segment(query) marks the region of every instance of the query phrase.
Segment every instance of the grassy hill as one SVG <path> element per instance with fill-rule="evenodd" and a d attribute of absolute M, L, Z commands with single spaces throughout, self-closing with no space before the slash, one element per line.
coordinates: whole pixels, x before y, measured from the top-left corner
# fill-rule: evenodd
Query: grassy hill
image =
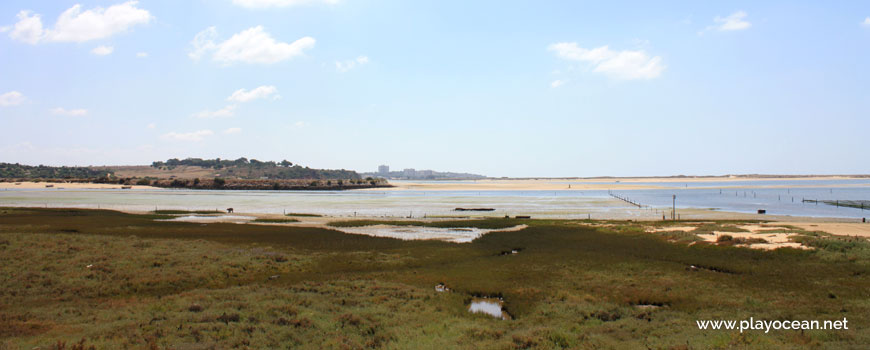
<path fill-rule="evenodd" d="M 183 160 L 175 159 L 154 162 L 149 166 L 52 167 L 43 165 L 33 166 L 17 164 L 0 163 L 0 180 L 11 181 L 22 181 L 33 180 L 57 182 L 80 182 L 113 183 L 128 185 L 146 185 L 169 188 L 259 190 L 335 190 L 390 186 L 384 179 L 362 178 L 356 171 L 341 169 L 316 169 L 294 164 L 286 160 L 279 162 L 242 158 L 233 160 L 188 158 Z"/>

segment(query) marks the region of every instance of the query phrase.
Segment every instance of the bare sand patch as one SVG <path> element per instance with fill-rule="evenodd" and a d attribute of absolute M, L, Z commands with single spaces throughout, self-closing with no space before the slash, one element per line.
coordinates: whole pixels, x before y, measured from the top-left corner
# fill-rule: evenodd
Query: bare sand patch
<path fill-rule="evenodd" d="M 770 250 L 787 247 L 802 249 L 809 249 L 809 248 L 790 240 L 790 237 L 798 235 L 797 233 L 767 233 L 755 231 L 753 232 L 730 232 L 714 231 L 713 235 L 698 235 L 707 242 L 716 243 L 721 236 L 727 235 L 737 239 L 749 240 L 750 239 L 763 239 L 767 243 L 761 243 L 739 244 L 736 246 L 743 246 L 755 249 L 761 249 Z"/>
<path fill-rule="evenodd" d="M 735 245 L 757 249 L 771 250 L 786 247 L 802 249 L 810 249 L 798 243 L 790 241 L 792 237 L 800 234 L 797 232 L 787 232 L 795 229 L 776 223 L 769 224 L 757 224 L 737 225 L 734 227 L 748 231 L 744 232 L 712 231 L 712 234 L 696 234 L 696 236 L 707 242 L 715 244 L 719 241 L 720 237 L 726 235 L 732 237 L 732 239 L 747 243 L 739 243 Z M 646 232 L 650 233 L 680 231 L 685 232 L 691 232 L 705 223 L 700 222 L 689 225 L 679 226 L 651 227 L 647 227 Z M 761 242 L 754 243 L 760 239 L 765 241 Z"/>
<path fill-rule="evenodd" d="M 846 223 L 824 222 L 778 222 L 778 224 L 793 226 L 809 231 L 820 231 L 836 235 L 866 237 L 870 237 L 870 223 Z"/>

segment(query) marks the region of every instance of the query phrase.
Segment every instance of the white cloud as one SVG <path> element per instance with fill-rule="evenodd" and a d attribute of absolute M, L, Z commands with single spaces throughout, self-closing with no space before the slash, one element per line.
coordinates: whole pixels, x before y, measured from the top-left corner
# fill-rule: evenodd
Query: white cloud
<path fill-rule="evenodd" d="M 138 1 L 128 1 L 121 4 L 113 5 L 107 8 L 97 7 L 82 12 L 82 6 L 77 4 L 63 12 L 56 21 L 53 29 L 43 27 L 40 14 L 34 14 L 29 11 L 22 11 L 17 15 L 18 21 L 14 26 L 9 36 L 13 39 L 32 44 L 36 44 L 43 41 L 60 42 L 82 42 L 107 38 L 119 33 L 124 32 L 136 25 L 149 23 L 153 18 L 148 11 L 137 7 Z"/>
<path fill-rule="evenodd" d="M 234 110 L 236 107 L 236 105 L 228 105 L 221 109 L 216 111 L 205 110 L 194 114 L 193 117 L 203 119 L 215 118 L 230 117 L 234 115 Z"/>
<path fill-rule="evenodd" d="M 0 28 L 0 33 L 4 33 L 9 31 L 13 28 L 10 26 L 3 26 L 1 27 Z"/>
<path fill-rule="evenodd" d="M 239 133 L 243 130 L 240 128 L 236 127 L 232 127 L 223 131 L 224 134 L 234 134 Z"/>
<path fill-rule="evenodd" d="M 31 11 L 20 11 L 17 16 L 19 20 L 14 26 L 9 35 L 9 38 L 31 44 L 36 44 L 43 38 L 44 32 L 41 19 L 38 14 L 31 15 Z"/>
<path fill-rule="evenodd" d="M 257 26 L 245 30 L 234 35 L 225 41 L 216 44 L 217 32 L 216 27 L 210 27 L 197 34 L 191 43 L 193 48 L 188 55 L 192 60 L 198 60 L 210 53 L 213 60 L 224 65 L 229 65 L 234 63 L 265 64 L 271 64 L 291 59 L 297 56 L 303 55 L 304 51 L 313 48 L 317 40 L 307 36 L 290 43 L 276 41 L 269 33 L 265 32 L 262 26 Z"/>
<path fill-rule="evenodd" d="M 666 67 L 662 63 L 661 57 L 651 57 L 644 50 L 631 51 L 633 50 L 616 51 L 610 50 L 608 46 L 591 49 L 582 48 L 575 43 L 562 42 L 550 45 L 547 50 L 555 52 L 557 57 L 567 60 L 591 63 L 593 72 L 601 73 L 616 79 L 632 80 L 639 79 L 651 79 L 659 77 Z"/>
<path fill-rule="evenodd" d="M 25 96 L 21 93 L 17 91 L 11 91 L 0 95 L 0 107 L 6 107 L 19 105 L 25 102 L 26 100 Z"/>
<path fill-rule="evenodd" d="M 249 91 L 245 89 L 240 89 L 232 93 L 233 94 L 226 99 L 229 101 L 239 102 L 242 103 L 247 102 L 258 99 L 262 99 L 271 97 L 275 99 L 281 98 L 277 93 L 277 88 L 274 86 L 260 86 Z"/>
<path fill-rule="evenodd" d="M 718 24 L 711 27 L 721 31 L 730 31 L 743 30 L 747 29 L 751 27 L 751 23 L 745 20 L 747 13 L 743 11 L 738 11 L 728 16 L 723 18 L 718 16 L 713 19 Z"/>
<path fill-rule="evenodd" d="M 866 17 L 861 23 L 862 26 L 870 28 L 870 17 Z"/>
<path fill-rule="evenodd" d="M 50 112 L 55 115 L 70 116 L 86 116 L 89 112 L 85 109 L 73 109 L 69 110 L 59 107 L 56 108 L 52 109 L 51 108 Z"/>
<path fill-rule="evenodd" d="M 149 129 L 154 129 L 156 128 L 156 124 L 154 123 L 149 123 L 146 127 Z"/>
<path fill-rule="evenodd" d="M 359 56 L 353 60 L 347 60 L 343 62 L 337 61 L 336 60 L 335 64 L 337 71 L 343 73 L 355 68 L 357 65 L 361 66 L 369 63 L 369 58 L 366 56 Z"/>
<path fill-rule="evenodd" d="M 136 52 L 136 57 L 141 58 L 146 58 L 150 55 L 146 52 L 138 52 L 137 54 Z"/>
<path fill-rule="evenodd" d="M 566 82 L 567 81 L 559 80 L 555 80 L 551 82 L 550 85 L 553 88 L 557 88 L 565 84 Z"/>
<path fill-rule="evenodd" d="M 297 128 L 302 128 L 308 126 L 308 123 L 303 121 L 298 121 L 294 123 L 293 126 Z"/>
<path fill-rule="evenodd" d="M 334 4 L 338 2 L 337 0 L 233 0 L 233 4 L 248 8 L 259 8 L 282 7 L 287 7 L 311 4 L 320 2 L 321 3 Z"/>
<path fill-rule="evenodd" d="M 190 141 L 197 142 L 203 140 L 207 136 L 213 135 L 215 133 L 211 130 L 209 130 L 200 130 L 186 133 L 170 132 L 164 135 L 163 134 L 163 138 L 172 140 L 185 141 Z"/>
<path fill-rule="evenodd" d="M 111 46 L 107 46 L 103 45 L 104 46 L 99 46 L 95 48 L 91 51 L 93 54 L 103 56 L 108 55 L 113 53 L 114 49 L 115 48 Z"/>

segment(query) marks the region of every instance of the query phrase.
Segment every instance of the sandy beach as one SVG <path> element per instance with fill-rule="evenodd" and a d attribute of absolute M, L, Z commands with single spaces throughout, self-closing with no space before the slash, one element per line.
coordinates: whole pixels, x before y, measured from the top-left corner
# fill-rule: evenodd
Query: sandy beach
<path fill-rule="evenodd" d="M 552 178 L 526 179 L 490 179 L 459 181 L 432 181 L 394 180 L 389 182 L 396 187 L 389 188 L 363 189 L 359 191 L 401 191 L 405 190 L 418 191 L 496 191 L 500 190 L 531 191 L 574 190 L 578 191 L 589 190 L 638 190 L 676 188 L 698 188 L 692 184 L 708 182 L 736 183 L 734 185 L 726 185 L 722 188 L 789 188 L 812 187 L 816 185 L 783 185 L 772 182 L 766 185 L 765 181 L 790 181 L 839 180 L 858 179 L 854 177 L 838 176 L 823 177 L 703 177 L 681 178 Z M 758 185 L 747 186 L 737 184 L 738 182 L 761 181 Z M 856 185 L 829 185 L 829 187 L 843 187 Z"/>
<path fill-rule="evenodd" d="M 56 189 L 121 189 L 122 185 L 118 184 L 79 183 L 66 183 L 44 182 L 0 182 L 0 190 L 7 189 L 45 189 L 49 188 Z M 147 186 L 133 185 L 131 189 L 157 189 L 157 187 Z M 52 187 L 45 187 L 50 185 Z"/>

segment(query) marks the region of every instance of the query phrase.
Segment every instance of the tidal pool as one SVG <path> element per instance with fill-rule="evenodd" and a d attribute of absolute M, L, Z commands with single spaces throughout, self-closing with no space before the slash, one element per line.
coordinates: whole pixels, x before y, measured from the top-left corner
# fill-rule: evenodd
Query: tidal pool
<path fill-rule="evenodd" d="M 484 313 L 496 318 L 504 320 L 510 320 L 510 315 L 503 310 L 503 301 L 495 298 L 474 298 L 469 305 L 469 311 L 473 313 Z"/>

